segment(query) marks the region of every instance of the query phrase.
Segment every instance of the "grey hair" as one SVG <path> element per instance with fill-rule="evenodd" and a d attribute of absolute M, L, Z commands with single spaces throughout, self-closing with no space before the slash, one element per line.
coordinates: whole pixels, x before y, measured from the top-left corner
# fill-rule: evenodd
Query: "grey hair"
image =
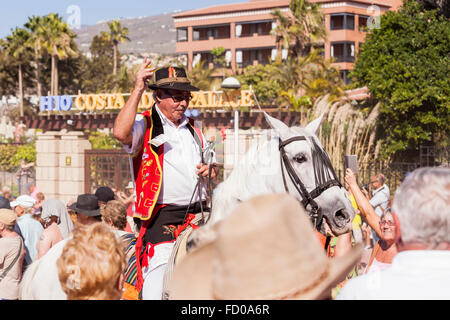
<path fill-rule="evenodd" d="M 407 177 L 396 192 L 393 203 L 393 210 L 398 216 L 403 243 L 411 243 L 415 242 L 435 245 L 441 242 L 450 242 L 450 168 L 438 168 L 424 167 L 416 170 Z"/>

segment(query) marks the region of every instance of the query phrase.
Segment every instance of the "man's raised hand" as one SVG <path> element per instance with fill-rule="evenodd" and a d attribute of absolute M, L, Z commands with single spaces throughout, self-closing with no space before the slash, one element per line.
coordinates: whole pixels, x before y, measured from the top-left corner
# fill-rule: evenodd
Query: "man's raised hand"
<path fill-rule="evenodd" d="M 155 68 L 151 68 L 151 60 L 146 57 L 140 67 L 136 75 L 135 80 L 135 90 L 137 90 L 141 92 L 145 91 L 151 78 L 152 78 L 153 74 L 156 69 Z"/>

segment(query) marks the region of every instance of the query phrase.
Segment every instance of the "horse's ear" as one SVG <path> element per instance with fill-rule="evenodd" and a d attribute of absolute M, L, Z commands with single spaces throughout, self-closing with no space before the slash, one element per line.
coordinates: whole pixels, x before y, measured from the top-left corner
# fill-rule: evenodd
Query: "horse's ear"
<path fill-rule="evenodd" d="M 264 115 L 266 119 L 270 125 L 272 129 L 273 129 L 280 135 L 281 135 L 281 131 L 282 132 L 289 129 L 289 128 L 286 124 L 281 121 L 270 116 L 265 112 L 264 111 Z"/>
<path fill-rule="evenodd" d="M 313 121 L 307 125 L 305 129 L 314 134 L 317 135 L 319 128 L 323 120 L 324 116 L 325 113 L 321 113 L 323 114 L 318 118 Z"/>

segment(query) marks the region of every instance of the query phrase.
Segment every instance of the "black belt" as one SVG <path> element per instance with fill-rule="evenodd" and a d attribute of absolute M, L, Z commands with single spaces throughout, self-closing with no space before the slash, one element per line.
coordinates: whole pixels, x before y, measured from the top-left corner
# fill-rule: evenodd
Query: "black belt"
<path fill-rule="evenodd" d="M 206 200 L 201 203 L 199 202 L 194 203 L 189 206 L 188 205 L 184 206 L 170 205 L 165 206 L 158 211 L 154 213 L 154 216 L 151 221 L 143 238 L 143 244 L 145 248 L 147 243 L 157 244 L 158 243 L 176 240 L 173 232 L 177 226 L 184 224 L 186 217 L 186 213 L 193 214 L 201 213 L 202 206 L 204 211 L 209 212 L 210 210 L 206 206 Z M 134 219 L 139 230 L 142 224 L 142 220 L 138 219 Z"/>

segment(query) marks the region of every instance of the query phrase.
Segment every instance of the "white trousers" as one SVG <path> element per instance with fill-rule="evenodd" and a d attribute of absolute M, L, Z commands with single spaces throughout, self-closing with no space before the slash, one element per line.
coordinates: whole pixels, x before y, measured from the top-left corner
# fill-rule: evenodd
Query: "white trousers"
<path fill-rule="evenodd" d="M 144 282 L 142 290 L 142 300 L 162 300 L 164 275 L 168 264 L 163 264 L 148 272 L 144 278 Z"/>
<path fill-rule="evenodd" d="M 142 291 L 142 300 L 162 300 L 163 289 L 165 272 L 167 268 L 167 264 L 174 246 L 174 242 L 170 243 L 162 243 L 154 246 L 154 256 L 149 259 L 149 266 L 143 269 L 143 277 L 144 281 Z"/>

